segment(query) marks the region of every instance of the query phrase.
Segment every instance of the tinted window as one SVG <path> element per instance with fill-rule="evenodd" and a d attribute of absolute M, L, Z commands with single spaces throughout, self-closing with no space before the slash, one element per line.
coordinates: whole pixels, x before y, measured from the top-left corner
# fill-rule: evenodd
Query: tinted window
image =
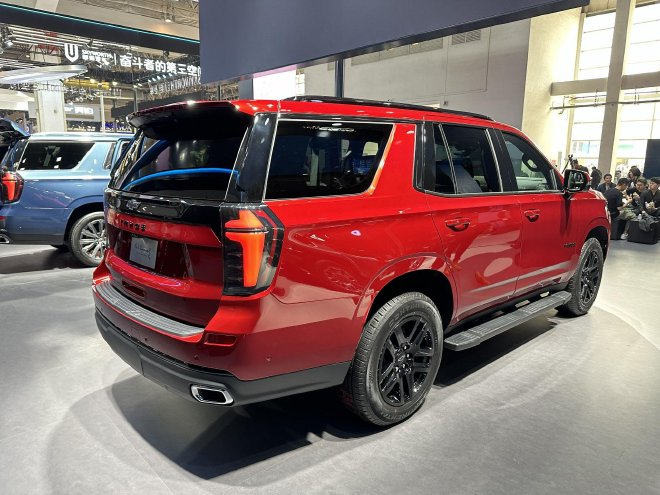
<path fill-rule="evenodd" d="M 144 143 L 137 143 L 133 146 L 142 149 L 142 154 L 135 160 L 135 150 L 129 150 L 127 158 L 135 161 L 134 166 L 130 166 L 130 171 L 122 181 L 121 190 L 154 195 L 219 200 L 224 199 L 242 136 L 220 139 L 180 140 L 157 140 L 145 137 Z"/>
<path fill-rule="evenodd" d="M 19 170 L 62 170 L 71 169 L 76 168 L 95 144 L 91 142 L 56 142 L 36 141 L 30 140 L 16 169 Z"/>
<path fill-rule="evenodd" d="M 515 177 L 517 190 L 522 191 L 552 190 L 556 189 L 553 170 L 550 164 L 528 143 L 523 139 L 512 134 L 502 133 L 508 154 L 510 157 Z"/>
<path fill-rule="evenodd" d="M 266 198 L 271 199 L 352 194 L 366 191 L 372 182 L 392 128 L 390 124 L 371 124 L 359 123 L 279 121 L 269 169 Z"/>
<path fill-rule="evenodd" d="M 463 126 L 443 125 L 442 128 L 446 137 L 454 171 L 457 189 L 459 193 L 501 192 L 501 188 L 490 142 L 484 129 Z"/>
<path fill-rule="evenodd" d="M 434 149 L 432 163 L 428 163 L 427 166 L 431 167 L 431 173 L 428 177 L 430 179 L 426 189 L 439 193 L 452 194 L 456 192 L 448 153 L 439 125 L 433 125 L 434 135 Z"/>

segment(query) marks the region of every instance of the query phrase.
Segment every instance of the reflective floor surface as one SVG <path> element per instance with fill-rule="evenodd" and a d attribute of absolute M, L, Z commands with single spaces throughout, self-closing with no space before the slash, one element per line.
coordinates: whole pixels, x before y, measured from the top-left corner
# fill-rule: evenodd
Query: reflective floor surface
<path fill-rule="evenodd" d="M 333 391 L 321 391 L 233 409 L 221 409 L 181 400 L 140 376 L 114 355 L 96 331 L 90 287 L 91 269 L 81 268 L 70 255 L 45 247 L 0 246 L 0 494 L 14 494 L 309 494 L 651 494 L 660 491 L 660 247 L 617 241 L 612 246 L 599 299 L 590 313 L 579 319 L 563 319 L 550 312 L 470 350 L 459 353 L 446 352 L 435 386 L 422 409 L 409 421 L 383 431 L 360 422 L 338 404 Z"/>

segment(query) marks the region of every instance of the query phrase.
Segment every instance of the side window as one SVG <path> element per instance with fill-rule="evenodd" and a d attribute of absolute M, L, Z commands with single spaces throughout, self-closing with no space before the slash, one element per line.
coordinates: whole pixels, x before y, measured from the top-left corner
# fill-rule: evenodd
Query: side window
<path fill-rule="evenodd" d="M 433 124 L 434 146 L 433 159 L 427 163 L 427 166 L 432 168 L 431 173 L 427 176 L 430 178 L 426 186 L 429 190 L 439 193 L 448 194 L 454 194 L 456 191 L 448 153 L 440 128 L 437 124 Z"/>
<path fill-rule="evenodd" d="M 392 128 L 391 124 L 371 124 L 352 122 L 315 122 L 282 120 L 278 124 L 268 175 L 266 194 L 266 199 L 274 199 L 353 194 L 364 192 L 369 188 L 374 177 Z"/>
<path fill-rule="evenodd" d="M 30 140 L 24 153 L 18 165 L 17 170 L 58 170 L 71 169 L 76 168 L 95 144 L 91 142 L 51 142 Z"/>
<path fill-rule="evenodd" d="M 490 142 L 484 129 L 465 126 L 443 125 L 442 128 L 446 136 L 455 176 L 457 192 L 465 194 L 470 193 L 501 192 L 501 186 Z"/>
<path fill-rule="evenodd" d="M 555 179 L 553 170 L 551 166 L 532 146 L 519 136 L 507 133 L 502 133 L 508 154 L 510 157 L 515 177 L 517 190 L 522 191 L 556 190 Z"/>

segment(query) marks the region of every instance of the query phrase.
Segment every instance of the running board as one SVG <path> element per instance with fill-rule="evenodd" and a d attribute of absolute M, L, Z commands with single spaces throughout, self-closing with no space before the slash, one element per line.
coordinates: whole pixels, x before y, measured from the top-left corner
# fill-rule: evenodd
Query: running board
<path fill-rule="evenodd" d="M 560 291 L 544 297 L 539 300 L 524 306 L 510 313 L 501 316 L 454 334 L 448 337 L 444 341 L 444 347 L 451 350 L 460 351 L 473 347 L 492 337 L 532 319 L 542 313 L 566 303 L 571 299 L 571 294 L 565 291 Z"/>

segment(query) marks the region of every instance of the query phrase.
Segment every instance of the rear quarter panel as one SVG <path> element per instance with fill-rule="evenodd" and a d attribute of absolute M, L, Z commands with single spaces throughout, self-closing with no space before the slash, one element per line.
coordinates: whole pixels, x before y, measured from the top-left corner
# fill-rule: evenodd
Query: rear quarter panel
<path fill-rule="evenodd" d="M 415 126 L 411 124 L 397 124 L 385 160 L 387 165 L 378 176 L 375 190 L 360 195 L 305 199 L 271 201 L 267 204 L 285 226 L 285 237 L 279 269 L 271 294 L 281 303 L 290 307 L 292 312 L 309 310 L 306 324 L 297 327 L 297 332 L 310 331 L 309 339 L 315 341 L 314 352 L 323 354 L 323 348 L 329 351 L 327 356 L 317 356 L 321 361 L 332 362 L 351 360 L 373 298 L 385 284 L 402 274 L 417 270 L 443 268 L 442 247 L 427 206 L 424 194 L 413 189 L 413 162 L 415 143 Z M 278 325 L 287 326 L 286 312 Z"/>

